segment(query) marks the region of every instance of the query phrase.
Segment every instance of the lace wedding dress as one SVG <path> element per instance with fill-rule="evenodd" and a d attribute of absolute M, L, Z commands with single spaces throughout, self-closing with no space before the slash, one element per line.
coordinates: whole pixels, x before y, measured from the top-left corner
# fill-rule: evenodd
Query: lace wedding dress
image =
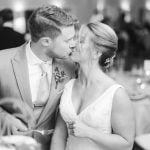
<path fill-rule="evenodd" d="M 111 134 L 111 114 L 113 97 L 115 93 L 118 88 L 122 87 L 121 85 L 115 84 L 110 87 L 100 96 L 82 111 L 78 114 L 75 111 L 72 101 L 71 97 L 72 93 L 72 88 L 76 79 L 71 79 L 66 85 L 61 99 L 59 109 L 60 107 L 60 113 L 63 119 L 66 122 L 67 128 L 69 123 L 74 122 L 78 119 L 79 120 L 91 127 L 96 129 L 99 133 Z M 68 128 L 68 137 L 66 145 L 66 150 L 102 150 L 93 140 L 86 138 L 82 138 L 73 136 L 69 130 Z"/>

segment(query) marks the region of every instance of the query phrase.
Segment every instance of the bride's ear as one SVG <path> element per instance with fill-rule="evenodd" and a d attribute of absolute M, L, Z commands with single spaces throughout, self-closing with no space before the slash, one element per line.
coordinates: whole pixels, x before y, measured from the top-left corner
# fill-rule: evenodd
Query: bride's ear
<path fill-rule="evenodd" d="M 99 59 L 101 57 L 102 53 L 96 50 L 95 50 L 93 54 L 93 58 L 95 59 Z"/>
<path fill-rule="evenodd" d="M 99 59 L 100 58 L 102 54 L 101 52 L 97 51 L 97 55 Z"/>

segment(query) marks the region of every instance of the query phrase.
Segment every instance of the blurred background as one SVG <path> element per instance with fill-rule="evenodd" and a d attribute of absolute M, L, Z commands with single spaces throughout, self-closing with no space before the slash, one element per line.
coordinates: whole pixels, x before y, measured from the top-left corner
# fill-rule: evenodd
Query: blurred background
<path fill-rule="evenodd" d="M 111 26 L 116 32 L 118 36 L 118 52 L 114 61 L 114 65 L 110 70 L 109 75 L 125 87 L 133 103 L 136 119 L 136 136 L 145 134 L 150 133 L 150 120 L 149 116 L 150 112 L 150 51 L 150 0 L 0 0 L 0 50 L 6 48 L 14 47 L 22 44 L 26 41 L 30 40 L 30 36 L 28 32 L 27 21 L 34 9 L 42 5 L 48 4 L 52 4 L 63 8 L 67 11 L 73 13 L 79 20 L 81 24 L 85 23 L 89 21 L 99 21 L 107 24 Z M 16 38 L 9 36 L 10 32 L 10 28 L 14 29 Z M 7 29 L 8 35 L 3 31 Z M 8 11 L 4 11 L 5 8 Z M 10 45 L 8 44 L 10 39 Z M 12 42 L 15 38 L 16 40 Z M 10 14 L 13 13 L 13 16 Z M 11 13 L 10 8 L 12 11 Z"/>
<path fill-rule="evenodd" d="M 117 34 L 119 38 L 119 43 L 118 54 L 116 58 L 115 65 L 116 68 L 119 67 L 126 71 L 132 71 L 133 68 L 139 70 L 144 64 L 144 60 L 150 59 L 150 41 L 149 43 L 150 37 L 150 0 L 0 0 L 0 11 L 6 8 L 10 8 L 13 12 L 13 29 L 24 35 L 25 40 L 29 40 L 30 36 L 28 33 L 27 24 L 27 20 L 32 13 L 33 9 L 45 4 L 53 4 L 63 8 L 68 11 L 76 15 L 81 23 L 85 23 L 91 20 L 97 20 L 108 24 L 113 27 Z M 0 16 L 0 26 L 3 26 L 3 20 Z"/>
<path fill-rule="evenodd" d="M 128 91 L 133 91 L 137 93 L 136 87 L 140 92 L 144 90 L 148 87 L 150 78 L 150 15 L 150 0 L 0 0 L 0 50 L 2 49 L 14 47 L 18 46 L 22 44 L 26 41 L 30 40 L 30 36 L 28 32 L 27 21 L 34 9 L 42 5 L 51 4 L 58 6 L 65 9 L 65 10 L 74 14 L 80 20 L 81 24 L 85 23 L 89 21 L 99 21 L 107 24 L 111 26 L 116 32 L 118 36 L 118 52 L 114 62 L 114 65 L 111 70 L 110 75 L 118 80 L 120 80 L 128 86 Z M 132 78 L 132 82 L 125 82 L 127 81 Z M 135 82 L 136 86 L 133 84 Z"/>

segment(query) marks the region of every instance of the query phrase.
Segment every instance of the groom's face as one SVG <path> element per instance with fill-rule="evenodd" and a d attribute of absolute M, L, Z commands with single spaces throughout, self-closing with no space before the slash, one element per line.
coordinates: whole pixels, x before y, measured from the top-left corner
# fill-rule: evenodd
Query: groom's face
<path fill-rule="evenodd" d="M 60 59 L 65 59 L 69 58 L 69 56 L 73 53 L 71 52 L 75 49 L 76 45 L 76 41 L 74 40 L 75 34 L 75 30 L 74 26 L 68 26 L 70 27 L 65 27 L 61 28 L 61 33 L 53 42 L 53 50 L 52 48 L 51 53 L 53 53 L 53 56 Z"/>

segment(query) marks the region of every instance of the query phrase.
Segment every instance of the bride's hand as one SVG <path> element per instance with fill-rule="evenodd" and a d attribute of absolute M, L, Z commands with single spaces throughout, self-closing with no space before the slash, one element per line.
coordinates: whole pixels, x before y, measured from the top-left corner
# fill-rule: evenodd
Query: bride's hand
<path fill-rule="evenodd" d="M 73 123 L 73 132 L 74 136 L 83 137 L 85 138 L 86 136 L 87 138 L 90 133 L 92 129 L 92 128 L 87 125 L 83 122 L 82 122 L 79 120 L 77 120 L 77 121 Z"/>

